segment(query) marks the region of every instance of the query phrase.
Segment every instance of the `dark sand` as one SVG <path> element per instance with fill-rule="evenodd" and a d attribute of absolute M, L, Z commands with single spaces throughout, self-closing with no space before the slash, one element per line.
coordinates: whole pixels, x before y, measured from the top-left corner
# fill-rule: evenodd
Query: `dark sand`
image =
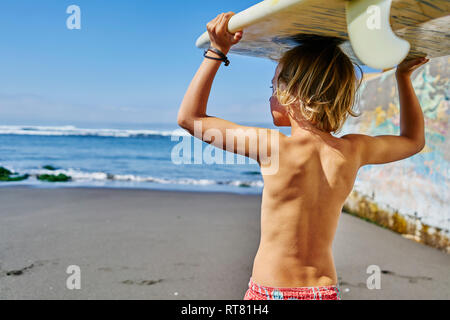
<path fill-rule="evenodd" d="M 259 240 L 259 216 L 260 196 L 211 193 L 199 193 L 120 189 L 70 188 L 46 189 L 24 188 L 0 188 L 0 299 L 242 299 L 246 290 Z M 405 239 L 399 235 L 344 213 L 341 219 L 334 246 L 334 253 L 343 299 L 450 299 L 450 256 L 433 248 Z M 366 288 L 367 266 L 377 264 L 383 271 L 380 290 L 370 290 Z M 67 290 L 66 285 L 66 268 L 70 265 L 81 266 L 81 290 Z"/>

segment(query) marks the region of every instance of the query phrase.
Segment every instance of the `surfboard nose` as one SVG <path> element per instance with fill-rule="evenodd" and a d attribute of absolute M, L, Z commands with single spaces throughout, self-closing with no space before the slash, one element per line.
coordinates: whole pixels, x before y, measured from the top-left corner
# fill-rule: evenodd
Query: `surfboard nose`
<path fill-rule="evenodd" d="M 208 46 L 210 41 L 209 37 L 208 32 L 205 32 L 197 39 L 195 44 L 197 48 L 201 48 L 206 49 Z"/>

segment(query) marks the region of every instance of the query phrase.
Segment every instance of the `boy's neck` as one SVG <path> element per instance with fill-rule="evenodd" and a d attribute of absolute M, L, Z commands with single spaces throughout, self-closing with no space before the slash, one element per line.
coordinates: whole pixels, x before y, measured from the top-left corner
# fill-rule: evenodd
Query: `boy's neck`
<path fill-rule="evenodd" d="M 332 136 L 330 132 L 323 131 L 314 126 L 312 123 L 306 120 L 295 120 L 291 118 L 290 117 L 291 127 L 291 136 L 298 135 L 305 135 L 305 133 L 320 134 L 318 135 L 327 136 Z"/>

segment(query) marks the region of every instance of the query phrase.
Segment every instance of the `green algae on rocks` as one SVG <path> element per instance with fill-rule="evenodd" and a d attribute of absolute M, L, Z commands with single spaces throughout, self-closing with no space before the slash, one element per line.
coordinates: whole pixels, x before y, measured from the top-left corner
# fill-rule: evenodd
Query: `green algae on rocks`
<path fill-rule="evenodd" d="M 9 170 L 3 167 L 0 167 L 0 181 L 21 181 L 26 179 L 30 176 L 28 174 L 22 175 L 17 175 Z"/>
<path fill-rule="evenodd" d="M 45 174 L 37 175 L 37 179 L 42 181 L 53 182 L 66 182 L 71 180 L 71 177 L 61 173 L 57 175 L 49 174 Z"/>
<path fill-rule="evenodd" d="M 58 169 L 50 165 L 46 165 L 42 167 L 45 169 L 51 171 L 57 170 Z"/>

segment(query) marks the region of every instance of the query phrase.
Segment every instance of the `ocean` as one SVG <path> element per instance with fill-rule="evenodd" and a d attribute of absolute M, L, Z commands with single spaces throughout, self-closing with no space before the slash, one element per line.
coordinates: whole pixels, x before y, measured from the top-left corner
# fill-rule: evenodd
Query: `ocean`
<path fill-rule="evenodd" d="M 0 166 L 19 174 L 29 174 L 26 180 L 15 182 L 0 181 L 0 187 L 23 185 L 39 187 L 101 187 L 124 188 L 142 188 L 172 190 L 231 192 L 257 194 L 262 192 L 263 183 L 258 164 L 254 161 L 241 157 L 240 162 L 227 163 L 195 164 L 192 151 L 191 160 L 178 164 L 172 155 L 177 145 L 184 139 L 189 139 L 194 146 L 194 138 L 175 125 L 154 124 L 146 126 L 109 126 L 105 128 L 97 126 L 84 127 L 71 125 L 57 126 L 0 125 Z M 38 180 L 37 175 L 62 173 L 69 176 L 72 180 L 65 182 L 51 182 Z M 209 145 L 199 141 L 203 151 Z M 48 170 L 43 166 L 50 166 L 57 170 Z"/>
<path fill-rule="evenodd" d="M 20 175 L 29 174 L 28 178 L 21 181 L 0 181 L 0 187 L 25 186 L 52 188 L 75 187 L 93 187 L 173 190 L 177 191 L 226 192 L 246 194 L 261 194 L 264 186 L 259 166 L 255 161 L 214 148 L 223 153 L 224 163 L 208 163 L 204 161 L 195 163 L 195 142 L 201 146 L 201 152 L 205 152 L 211 146 L 192 137 L 185 131 L 175 125 L 160 124 L 142 125 L 77 125 L 58 126 L 26 125 L 0 125 L 0 166 Z M 441 182 L 425 170 L 424 164 L 435 153 L 425 152 L 404 160 L 382 165 L 370 165 L 360 168 L 353 190 L 371 199 L 381 208 L 388 210 L 396 210 L 406 217 L 411 217 L 449 232 L 449 216 L 440 214 L 447 211 L 448 204 L 445 181 Z M 64 174 L 72 178 L 65 182 L 51 182 L 38 179 L 43 174 Z M 190 143 L 191 154 L 180 164 L 179 146 L 186 141 Z M 357 128 L 347 125 L 340 135 L 348 131 L 359 132 Z M 274 128 L 271 124 L 247 124 L 246 125 Z M 225 153 L 235 158 L 232 163 L 227 163 Z M 282 133 L 289 134 L 289 128 L 279 128 Z M 414 192 L 414 188 L 419 187 L 427 192 Z M 53 170 L 46 169 L 45 166 L 51 166 Z"/>

